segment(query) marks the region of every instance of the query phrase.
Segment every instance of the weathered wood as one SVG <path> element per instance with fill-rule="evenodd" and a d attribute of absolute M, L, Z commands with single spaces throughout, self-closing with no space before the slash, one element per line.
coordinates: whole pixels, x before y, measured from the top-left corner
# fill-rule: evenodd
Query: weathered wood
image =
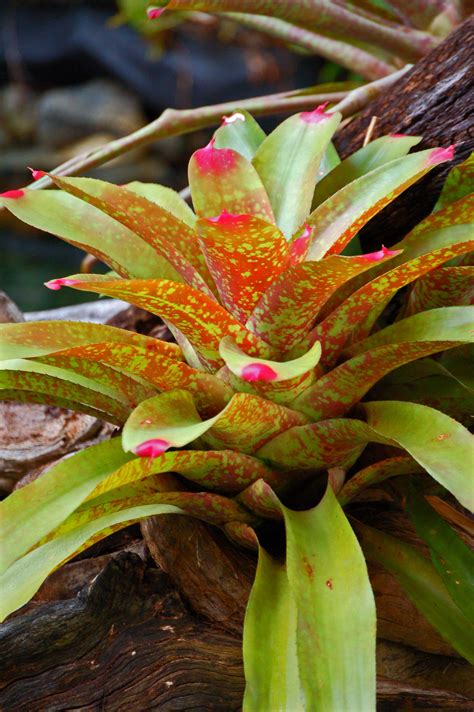
<path fill-rule="evenodd" d="M 393 244 L 405 234 L 420 220 L 431 212 L 448 171 L 453 165 L 466 159 L 474 149 L 473 113 L 474 107 L 474 16 L 465 22 L 432 52 L 421 60 L 394 86 L 371 102 L 363 111 L 339 132 L 335 141 L 338 150 L 343 158 L 361 147 L 372 116 L 378 116 L 372 139 L 390 133 L 401 133 L 423 136 L 423 140 L 416 149 L 456 144 L 455 160 L 433 170 L 428 176 L 404 193 L 370 222 L 361 233 L 364 245 L 374 249 L 382 242 L 388 245 Z"/>

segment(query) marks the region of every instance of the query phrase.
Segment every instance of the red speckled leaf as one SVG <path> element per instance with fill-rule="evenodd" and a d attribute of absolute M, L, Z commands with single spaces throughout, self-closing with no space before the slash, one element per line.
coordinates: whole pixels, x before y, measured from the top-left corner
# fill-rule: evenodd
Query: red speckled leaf
<path fill-rule="evenodd" d="M 292 407 L 303 412 L 314 420 L 318 420 L 342 416 L 362 398 L 376 382 L 391 371 L 409 362 L 464 343 L 474 341 L 472 326 L 474 322 L 474 308 L 464 307 L 454 307 L 432 310 L 398 322 L 368 339 L 357 344 L 359 354 L 323 376 L 292 403 Z"/>
<path fill-rule="evenodd" d="M 219 353 L 219 343 L 223 337 L 229 335 L 248 353 L 265 356 L 269 356 L 269 347 L 249 332 L 212 298 L 187 285 L 165 280 L 117 280 L 91 275 L 73 275 L 70 279 L 76 283 L 69 285 L 76 289 L 95 292 L 122 299 L 156 314 L 169 321 L 183 333 L 204 358 L 216 366 L 222 365 Z"/>
<path fill-rule="evenodd" d="M 213 139 L 207 146 L 195 152 L 190 160 L 188 173 L 194 207 L 197 214 L 202 217 L 214 217 L 225 211 L 235 214 L 250 214 L 272 223 L 275 222 L 271 205 L 267 193 L 257 172 L 250 162 L 239 153 L 229 148 L 215 148 Z"/>
<path fill-rule="evenodd" d="M 95 206 L 128 228 L 150 245 L 161 255 L 166 258 L 187 283 L 211 296 L 211 290 L 197 270 L 200 261 L 198 259 L 195 265 L 180 252 L 179 245 L 186 244 L 186 251 L 189 257 L 192 253 L 195 245 L 195 255 L 199 252 L 197 248 L 197 237 L 193 229 L 157 204 L 129 190 L 96 179 L 86 178 L 67 178 L 51 175 L 52 180 L 62 189 Z"/>
<path fill-rule="evenodd" d="M 321 261 L 309 261 L 291 267 L 281 274 L 267 290 L 256 306 L 246 326 L 254 333 L 260 336 L 281 352 L 287 352 L 307 334 L 324 304 L 339 287 L 354 276 L 372 267 L 375 263 L 363 257 L 351 257 L 331 256 Z"/>
<path fill-rule="evenodd" d="M 471 154 L 464 162 L 453 167 L 449 173 L 437 202 L 434 210 L 437 211 L 443 208 L 447 205 L 456 201 L 472 193 L 474 182 L 474 154 Z"/>
<path fill-rule="evenodd" d="M 175 344 L 166 342 L 126 330 L 106 325 L 82 322 L 64 321 L 42 321 L 34 322 L 7 324 L 0 324 L 0 359 L 38 357 L 78 346 L 88 346 L 95 343 L 108 342 L 126 345 L 133 345 L 144 349 L 153 356 L 162 355 L 172 359 L 182 359 L 179 347 Z"/>
<path fill-rule="evenodd" d="M 469 266 L 442 267 L 417 280 L 410 293 L 404 314 L 406 316 L 444 306 L 469 305 L 474 303 L 474 268 Z"/>
<path fill-rule="evenodd" d="M 420 237 L 439 230 L 456 225 L 463 225 L 472 224 L 474 220 L 474 192 L 458 199 L 456 202 L 448 204 L 438 211 L 432 213 L 419 223 L 413 229 L 397 246 L 407 250 L 414 247 L 418 246 L 422 247 L 423 243 Z"/>
<path fill-rule="evenodd" d="M 377 304 L 384 304 L 401 288 L 453 258 L 471 251 L 474 247 L 474 240 L 468 240 L 430 252 L 401 265 L 390 271 L 377 277 L 367 284 L 363 286 L 347 299 L 313 330 L 307 339 L 303 340 L 298 348 L 306 349 L 311 342 L 321 341 L 323 352 L 322 362 L 328 366 L 334 364 L 338 356 L 350 341 L 357 329 L 358 338 L 363 338 L 371 327 L 371 323 L 365 324 L 367 318 L 377 308 Z M 364 323 L 364 331 L 359 328 Z"/>
<path fill-rule="evenodd" d="M 399 456 L 379 461 L 364 468 L 351 477 L 344 485 L 338 495 L 337 498 L 341 506 L 345 506 L 362 492 L 369 487 L 380 483 L 392 477 L 409 474 L 414 474 L 424 472 L 424 470 L 414 459 L 409 456 Z"/>
<path fill-rule="evenodd" d="M 351 182 L 319 206 L 307 219 L 308 224 L 314 228 L 314 238 L 308 254 L 308 259 L 319 259 L 326 254 L 340 254 L 350 241 L 369 220 L 402 192 L 438 164 L 453 159 L 453 149 L 429 149 L 394 160 Z"/>
<path fill-rule="evenodd" d="M 199 241 L 223 304 L 240 322 L 245 323 L 257 302 L 263 293 L 288 265 L 289 259 L 288 245 L 283 235 L 276 226 L 251 215 L 233 215 L 224 212 L 217 218 L 203 219 L 198 222 Z"/>

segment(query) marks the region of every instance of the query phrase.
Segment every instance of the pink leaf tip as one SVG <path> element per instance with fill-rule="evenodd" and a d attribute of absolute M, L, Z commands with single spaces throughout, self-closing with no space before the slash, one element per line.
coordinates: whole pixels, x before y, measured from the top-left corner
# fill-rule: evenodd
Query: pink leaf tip
<path fill-rule="evenodd" d="M 162 8 L 154 6 L 151 6 L 147 8 L 146 12 L 148 19 L 152 20 L 157 19 L 162 15 L 166 8 L 162 6 Z"/>
<path fill-rule="evenodd" d="M 238 112 L 236 112 L 229 116 L 223 116 L 222 121 L 222 125 L 225 125 L 234 123 L 237 121 L 245 121 L 245 117 L 242 113 Z"/>
<path fill-rule="evenodd" d="M 146 457 L 154 459 L 165 452 L 172 445 L 169 442 L 161 439 L 156 438 L 145 441 L 135 448 L 135 454 L 140 457 Z"/>
<path fill-rule="evenodd" d="M 409 137 L 409 135 L 408 134 L 398 133 L 392 133 L 388 135 L 392 138 L 402 138 Z"/>
<path fill-rule="evenodd" d="M 299 262 L 300 258 L 305 255 L 309 244 L 310 239 L 313 233 L 313 228 L 309 224 L 305 224 L 301 233 L 296 239 L 291 242 L 290 247 L 290 260 L 292 264 Z"/>
<path fill-rule="evenodd" d="M 368 261 L 376 262 L 381 260 L 387 257 L 394 256 L 400 252 L 397 250 L 391 250 L 387 249 L 383 244 L 381 249 L 372 253 L 368 253 L 361 255 L 362 258 Z"/>
<path fill-rule="evenodd" d="M 455 143 L 445 148 L 442 147 L 433 149 L 428 158 L 428 165 L 435 165 L 439 163 L 452 160 L 454 158 L 455 148 Z"/>
<path fill-rule="evenodd" d="M 259 363 L 247 364 L 242 370 L 241 375 L 242 379 L 248 382 L 254 382 L 258 381 L 269 382 L 274 381 L 278 375 L 272 368 L 265 364 Z"/>
<path fill-rule="evenodd" d="M 82 283 L 78 280 L 71 279 L 65 278 L 57 278 L 44 283 L 47 288 L 55 291 L 60 290 L 63 286 L 67 286 L 71 287 Z"/>
<path fill-rule="evenodd" d="M 18 199 L 24 196 L 24 191 L 19 189 L 20 190 L 12 190 L 1 193 L 0 196 L 1 198 L 14 199 Z"/>
<path fill-rule="evenodd" d="M 218 216 L 207 218 L 208 221 L 214 223 L 221 225 L 229 225 L 227 226 L 234 225 L 245 222 L 245 221 L 249 216 L 245 214 L 233 214 L 228 212 L 224 209 Z"/>
<path fill-rule="evenodd" d="M 37 181 L 38 180 L 45 176 L 46 176 L 46 172 L 42 170 L 37 170 L 30 167 L 28 167 L 28 170 L 30 170 L 32 175 L 33 180 Z"/>
<path fill-rule="evenodd" d="M 213 137 L 207 145 L 201 149 L 199 149 L 192 155 L 201 173 L 208 173 L 212 175 L 219 176 L 224 175 L 228 170 L 232 170 L 235 166 L 236 154 L 232 149 L 226 148 L 215 148 L 215 138 Z"/>
<path fill-rule="evenodd" d="M 303 112 L 299 115 L 303 121 L 307 123 L 318 123 L 333 115 L 329 112 L 324 111 L 330 102 L 326 102 L 316 107 L 313 111 L 307 112 Z"/>

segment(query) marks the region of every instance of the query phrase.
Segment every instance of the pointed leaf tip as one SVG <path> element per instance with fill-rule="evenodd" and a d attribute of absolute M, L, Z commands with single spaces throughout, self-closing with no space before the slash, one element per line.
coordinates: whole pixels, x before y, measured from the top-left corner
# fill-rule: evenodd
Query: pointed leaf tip
<path fill-rule="evenodd" d="M 242 379 L 250 383 L 259 381 L 268 382 L 274 381 L 278 375 L 272 368 L 265 364 L 259 363 L 254 363 L 246 365 L 242 370 L 241 375 Z"/>
<path fill-rule="evenodd" d="M 25 194 L 23 190 L 17 189 L 19 190 L 12 190 L 4 192 L 0 194 L 0 198 L 14 199 L 18 199 L 24 196 L 24 194 Z"/>
<path fill-rule="evenodd" d="M 243 221 L 241 220 L 250 217 L 246 215 L 229 213 L 224 209 L 220 214 L 214 217 L 206 218 L 210 222 L 215 223 L 221 225 L 235 225 Z"/>
<path fill-rule="evenodd" d="M 441 147 L 433 149 L 429 155 L 427 161 L 429 165 L 435 165 L 439 163 L 447 161 L 451 161 L 454 157 L 456 145 L 452 144 L 447 147 Z"/>
<path fill-rule="evenodd" d="M 48 289 L 56 291 L 61 289 L 63 286 L 67 286 L 71 287 L 81 283 L 79 280 L 70 279 L 66 278 L 57 278 L 44 283 L 44 284 Z"/>
<path fill-rule="evenodd" d="M 208 172 L 215 175 L 222 175 L 235 167 L 235 153 L 232 149 L 224 148 L 219 149 L 215 147 L 215 140 L 213 136 L 206 146 L 196 151 L 193 156 L 199 169 L 202 173 Z"/>
<path fill-rule="evenodd" d="M 290 245 L 290 264 L 293 265 L 300 262 L 301 258 L 305 256 L 313 234 L 313 228 L 309 224 L 305 224 L 300 235 L 293 240 Z"/>
<path fill-rule="evenodd" d="M 154 6 L 151 6 L 147 8 L 146 12 L 148 19 L 153 20 L 153 19 L 157 19 L 162 15 L 166 8 L 167 7 L 162 7 L 162 8 Z"/>
<path fill-rule="evenodd" d="M 370 253 L 362 254 L 360 258 L 370 261 L 376 262 L 386 258 L 387 257 L 395 256 L 401 252 L 401 250 L 391 250 L 387 249 L 383 244 L 381 249 L 377 251 Z"/>
<path fill-rule="evenodd" d="M 305 112 L 301 112 L 300 117 L 304 122 L 309 123 L 318 123 L 332 116 L 332 113 L 324 111 L 330 102 L 326 102 L 316 107 L 313 111 Z"/>
<path fill-rule="evenodd" d="M 229 116 L 225 116 L 225 114 L 222 119 L 221 125 L 226 125 L 234 123 L 237 121 L 245 121 L 245 115 L 239 112 L 236 112 Z"/>
<path fill-rule="evenodd" d="M 34 169 L 33 168 L 28 166 L 28 170 L 31 172 L 33 180 L 37 181 L 45 176 L 46 176 L 46 172 L 42 170 L 38 170 Z"/>
<path fill-rule="evenodd" d="M 147 458 L 154 459 L 164 453 L 172 445 L 168 441 L 161 439 L 156 438 L 145 441 L 136 447 L 134 451 L 137 456 Z"/>

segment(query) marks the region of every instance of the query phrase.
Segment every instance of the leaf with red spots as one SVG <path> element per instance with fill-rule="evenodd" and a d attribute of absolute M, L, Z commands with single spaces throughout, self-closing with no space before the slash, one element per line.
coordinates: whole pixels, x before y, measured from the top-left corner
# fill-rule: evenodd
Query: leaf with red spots
<path fill-rule="evenodd" d="M 344 507 L 353 499 L 363 492 L 369 487 L 376 485 L 390 478 L 395 477 L 420 473 L 424 472 L 423 468 L 412 458 L 408 456 L 397 456 L 376 462 L 360 470 L 349 479 L 343 486 L 337 497 L 340 504 Z"/>
<path fill-rule="evenodd" d="M 310 261 L 292 266 L 280 275 L 269 287 L 256 306 L 247 324 L 250 330 L 267 341 L 280 352 L 288 351 L 309 332 L 320 310 L 335 291 L 348 280 L 372 267 L 374 262 L 364 257 L 353 257 L 331 256 L 318 262 Z M 386 255 L 382 260 L 390 259 L 392 255 Z"/>
<path fill-rule="evenodd" d="M 0 199 L 0 203 L 19 219 L 36 228 L 54 234 L 67 242 L 92 254 L 123 277 L 175 279 L 182 282 L 182 278 L 164 255 L 159 253 L 130 229 L 95 207 L 73 195 L 58 190 L 52 191 L 29 191 L 17 200 Z"/>
<path fill-rule="evenodd" d="M 444 306 L 470 305 L 474 303 L 474 268 L 469 266 L 452 266 L 437 269 L 416 281 L 410 292 L 404 312 L 406 316 Z"/>
<path fill-rule="evenodd" d="M 219 343 L 224 336 L 231 335 L 239 346 L 250 353 L 267 356 L 271 349 L 255 336 L 249 332 L 213 299 L 190 286 L 165 280 L 116 280 L 97 275 L 75 275 L 70 278 L 75 289 L 91 291 L 125 300 L 160 316 L 170 322 L 183 333 L 204 358 L 217 366 L 222 364 L 219 354 Z"/>
<path fill-rule="evenodd" d="M 49 404 L 63 406 L 65 400 L 77 411 L 89 413 L 93 410 L 95 414 L 100 413 L 102 418 L 110 422 L 120 424 L 126 420 L 133 406 L 121 388 L 116 385 L 112 386 L 62 368 L 23 359 L 13 359 L 0 361 L 0 394 L 3 399 L 11 399 L 15 400 L 17 395 L 23 395 L 23 399 L 30 402 L 45 402 Z"/>
<path fill-rule="evenodd" d="M 343 160 L 320 181 L 316 184 L 312 205 L 313 211 L 322 203 L 350 182 L 391 161 L 406 155 L 412 147 L 420 143 L 421 137 L 415 136 L 387 135 L 370 142 Z"/>
<path fill-rule="evenodd" d="M 235 394 L 227 406 L 215 416 L 203 421 L 198 414 L 191 394 L 183 390 L 175 390 L 160 395 L 143 402 L 134 410 L 124 427 L 123 436 L 124 448 L 145 456 L 157 456 L 171 447 L 181 447 L 201 437 L 213 449 L 235 449 L 245 453 L 252 454 L 274 435 L 298 424 L 306 423 L 307 419 L 304 415 L 253 395 L 242 393 Z"/>
<path fill-rule="evenodd" d="M 420 551 L 398 539 L 357 522 L 355 526 L 359 541 L 367 558 L 380 564 L 395 576 L 408 596 L 431 624 L 456 650 L 470 662 L 474 662 L 474 627 L 454 602 L 440 576 L 431 562 Z"/>
<path fill-rule="evenodd" d="M 63 190 L 96 207 L 136 234 L 168 261 L 187 283 L 209 295 L 213 294 L 198 271 L 200 261 L 190 260 L 180 251 L 179 246 L 185 246 L 189 258 L 193 253 L 193 247 L 197 248 L 196 233 L 191 227 L 157 204 L 129 190 L 96 179 L 86 178 L 67 178 L 51 175 L 52 180 Z M 199 252 L 195 248 L 194 255 Z"/>
<path fill-rule="evenodd" d="M 298 348 L 305 349 L 314 341 L 320 340 L 323 351 L 323 359 L 325 366 L 332 366 L 341 352 L 352 340 L 358 341 L 369 333 L 380 311 L 379 304 L 383 307 L 398 290 L 446 262 L 457 256 L 465 254 L 474 248 L 474 240 L 470 239 L 472 232 L 465 227 L 464 241 L 460 241 L 448 247 L 441 248 L 415 258 L 377 277 L 356 291 L 319 324 L 300 344 Z"/>
<path fill-rule="evenodd" d="M 235 214 L 249 214 L 271 223 L 275 222 L 271 205 L 267 193 L 257 172 L 250 162 L 239 153 L 231 148 L 216 148 L 213 139 L 207 146 L 195 152 L 190 159 L 188 173 L 194 208 L 199 217 L 214 217 L 225 211 Z"/>
<path fill-rule="evenodd" d="M 308 255 L 308 259 L 319 259 L 327 254 L 340 254 L 350 241 L 369 220 L 402 192 L 437 165 L 452 159 L 454 151 L 450 148 L 426 150 L 397 159 L 381 166 L 348 184 L 314 210 L 306 221 L 314 230 L 314 237 Z"/>
<path fill-rule="evenodd" d="M 310 212 L 316 178 L 320 164 L 329 143 L 341 120 L 341 114 L 325 112 L 322 106 L 311 112 L 302 112 L 289 118 L 280 124 L 260 145 L 252 161 L 261 178 L 269 196 L 277 224 L 285 235 L 290 238 Z"/>
<path fill-rule="evenodd" d="M 265 138 L 265 133 L 255 119 L 246 111 L 237 110 L 232 114 L 224 117 L 221 125 L 214 134 L 214 145 L 216 149 L 229 148 L 239 153 L 250 162 L 258 148 Z"/>
<path fill-rule="evenodd" d="M 358 403 L 371 387 L 392 370 L 417 359 L 469 342 L 474 342 L 472 327 L 474 316 L 474 307 L 452 307 L 433 310 L 399 321 L 365 340 L 357 343 L 350 353 L 358 354 L 321 377 L 292 403 L 292 407 L 300 410 L 314 420 L 318 420 L 342 416 Z"/>
<path fill-rule="evenodd" d="M 244 705 L 245 709 L 372 709 L 375 705 L 375 605 L 364 559 L 356 538 L 329 485 L 318 506 L 306 511 L 293 511 L 284 507 L 274 496 L 274 506 L 279 506 L 285 520 L 286 536 L 286 564 L 279 562 L 261 548 L 256 577 L 249 601 L 244 628 L 244 651 L 246 686 Z M 268 659 L 274 660 L 269 674 Z"/>
<path fill-rule="evenodd" d="M 289 264 L 288 247 L 283 235 L 276 226 L 251 215 L 234 215 L 224 212 L 216 218 L 203 219 L 198 222 L 199 241 L 208 266 L 218 290 L 222 303 L 240 322 L 245 323 L 255 305 L 263 293 Z"/>

